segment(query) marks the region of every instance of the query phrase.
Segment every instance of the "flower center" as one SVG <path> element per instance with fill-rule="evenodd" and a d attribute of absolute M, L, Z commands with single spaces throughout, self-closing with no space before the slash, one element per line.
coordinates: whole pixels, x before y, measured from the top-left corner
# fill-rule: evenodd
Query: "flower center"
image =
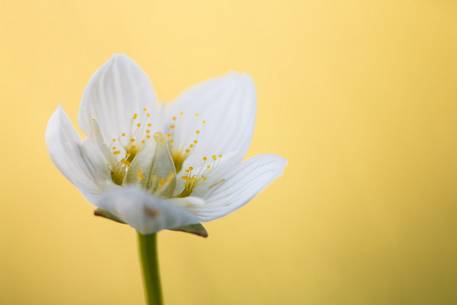
<path fill-rule="evenodd" d="M 189 156 L 194 150 L 198 143 L 202 128 L 206 125 L 206 121 L 200 119 L 198 113 L 194 114 L 190 126 L 180 120 L 185 118 L 183 112 L 171 118 L 172 123 L 165 128 L 165 133 L 157 132 L 153 135 L 155 143 L 147 143 L 152 138 L 151 129 L 150 115 L 146 108 L 141 116 L 136 113 L 132 116 L 129 130 L 123 132 L 117 137 L 112 139 L 111 144 L 108 149 L 112 182 L 118 185 L 131 184 L 138 184 L 157 196 L 168 197 L 189 197 L 198 185 L 208 180 L 208 174 L 222 160 L 222 155 L 203 156 L 197 165 L 183 169 L 184 163 Z M 177 139 L 176 128 L 195 128 L 193 133 L 187 133 L 190 139 Z M 183 183 L 177 184 L 176 177 L 183 170 L 185 171 L 179 176 Z"/>

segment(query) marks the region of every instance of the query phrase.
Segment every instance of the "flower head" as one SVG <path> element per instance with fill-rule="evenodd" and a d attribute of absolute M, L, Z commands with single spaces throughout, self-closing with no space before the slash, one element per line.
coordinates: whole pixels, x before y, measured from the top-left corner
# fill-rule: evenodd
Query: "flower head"
<path fill-rule="evenodd" d="M 200 223 L 221 217 L 241 207 L 270 182 L 281 174 L 286 163 L 283 158 L 273 155 L 261 155 L 242 161 L 251 141 L 255 118 L 255 91 L 250 76 L 234 73 L 196 85 L 169 104 L 159 103 L 145 73 L 126 55 L 115 55 L 94 74 L 83 94 L 79 116 L 79 125 L 88 136 L 85 140 L 80 139 L 62 108 L 58 107 L 49 120 L 46 132 L 46 141 L 51 158 L 63 174 L 97 207 L 96 214 L 129 224 L 144 235 L 164 229 L 171 229 L 188 231 L 201 230 Z"/>

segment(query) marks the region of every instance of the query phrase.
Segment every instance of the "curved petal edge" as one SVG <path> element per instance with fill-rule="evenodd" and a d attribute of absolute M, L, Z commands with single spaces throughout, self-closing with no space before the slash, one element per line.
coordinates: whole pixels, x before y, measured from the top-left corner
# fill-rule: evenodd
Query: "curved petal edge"
<path fill-rule="evenodd" d="M 198 215 L 201 221 L 208 221 L 216 219 L 226 215 L 241 207 L 248 202 L 274 180 L 282 174 L 287 163 L 286 159 L 276 155 L 258 155 L 241 163 L 240 165 L 232 169 L 223 179 L 223 183 L 221 183 L 205 195 L 203 198 L 207 204 L 193 207 L 194 212 Z"/>

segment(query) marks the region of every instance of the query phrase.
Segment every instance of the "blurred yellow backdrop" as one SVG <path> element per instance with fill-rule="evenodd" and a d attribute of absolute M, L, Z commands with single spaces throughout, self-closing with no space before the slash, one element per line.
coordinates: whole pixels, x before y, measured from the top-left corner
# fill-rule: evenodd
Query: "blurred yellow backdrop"
<path fill-rule="evenodd" d="M 5 305 L 125 305 L 142 304 L 143 297 L 134 230 L 92 216 L 92 208 L 50 162 L 44 143 L 45 122 L 60 103 L 76 123 L 80 95 L 93 71 L 115 52 L 124 52 L 136 60 L 151 77 L 161 99 L 170 100 L 189 85 L 232 70 L 248 71 L 256 81 L 258 96 L 257 128 L 250 153 L 275 152 L 290 160 L 285 175 L 236 214 L 207 225 L 211 236 L 207 240 L 175 232 L 164 232 L 158 235 L 166 305 L 291 304 L 333 305 L 457 305 L 457 2 L 448 0 L 386 1 L 347 0 L 343 1 L 300 0 L 294 1 L 215 1 L 205 0 L 183 1 L 69 1 L 0 1 L 0 81 L 2 160 L 1 164 L 0 281 L 0 304 Z"/>

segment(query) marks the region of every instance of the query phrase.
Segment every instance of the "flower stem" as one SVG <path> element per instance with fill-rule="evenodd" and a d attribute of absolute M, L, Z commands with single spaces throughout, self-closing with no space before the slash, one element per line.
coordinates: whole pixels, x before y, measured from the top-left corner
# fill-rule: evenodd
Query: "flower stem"
<path fill-rule="evenodd" d="M 139 252 L 143 273 L 144 287 L 145 291 L 146 305 L 162 305 L 162 296 L 160 280 L 158 261 L 157 250 L 157 241 L 156 234 L 143 235 L 138 232 L 138 238 Z"/>

